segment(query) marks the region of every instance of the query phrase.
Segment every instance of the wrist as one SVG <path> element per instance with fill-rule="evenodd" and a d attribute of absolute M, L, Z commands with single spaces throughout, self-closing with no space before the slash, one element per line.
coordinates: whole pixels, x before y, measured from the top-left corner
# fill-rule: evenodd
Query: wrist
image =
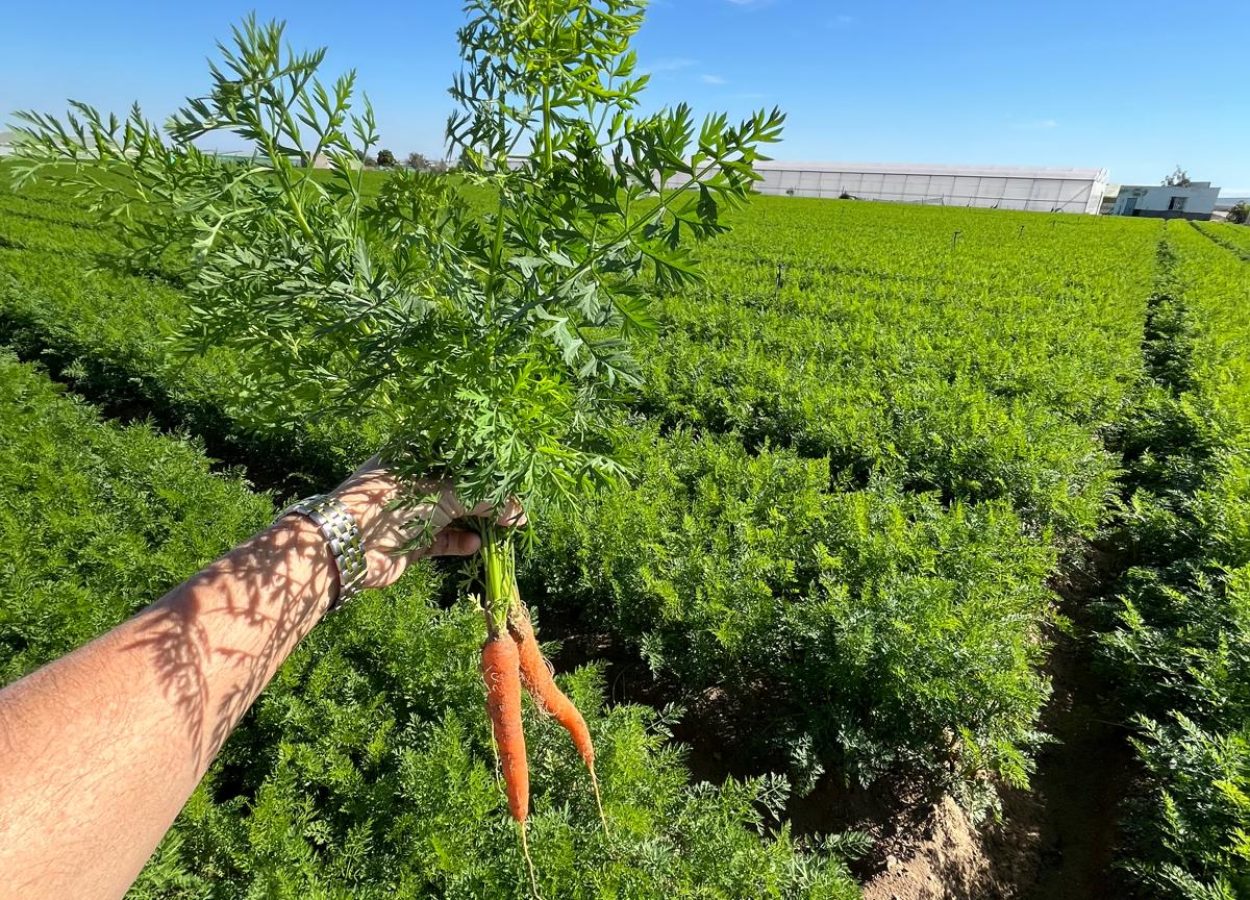
<path fill-rule="evenodd" d="M 297 502 L 282 513 L 279 518 L 298 518 L 306 520 L 314 526 L 321 547 L 318 557 L 328 556 L 336 584 L 331 588 L 329 610 L 336 609 L 349 600 L 368 583 L 368 569 L 364 538 L 358 519 L 344 503 L 332 495 L 316 495 Z"/>
<path fill-rule="evenodd" d="M 278 517 L 273 527 L 290 535 L 289 542 L 282 544 L 303 565 L 308 567 L 308 584 L 312 589 L 317 603 L 323 614 L 331 607 L 340 590 L 338 573 L 332 551 L 316 523 L 305 515 L 288 514 Z"/>

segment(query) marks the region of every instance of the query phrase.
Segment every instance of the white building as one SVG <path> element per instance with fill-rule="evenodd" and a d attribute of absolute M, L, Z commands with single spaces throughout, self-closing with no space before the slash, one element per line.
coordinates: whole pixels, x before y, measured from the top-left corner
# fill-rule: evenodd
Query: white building
<path fill-rule="evenodd" d="M 16 136 L 13 132 L 0 130 L 0 156 L 5 156 L 9 155 L 13 152 Z"/>
<path fill-rule="evenodd" d="M 1107 185 L 1107 170 L 1101 169 L 838 163 L 795 163 L 763 162 L 755 166 L 764 179 L 755 186 L 760 193 L 801 197 L 840 198 L 1051 212 L 1098 213 Z"/>
<path fill-rule="evenodd" d="M 1220 189 L 1211 186 L 1209 182 L 1194 182 L 1187 186 L 1147 185 L 1123 185 L 1111 210 L 1112 215 L 1209 220 L 1214 212 Z"/>

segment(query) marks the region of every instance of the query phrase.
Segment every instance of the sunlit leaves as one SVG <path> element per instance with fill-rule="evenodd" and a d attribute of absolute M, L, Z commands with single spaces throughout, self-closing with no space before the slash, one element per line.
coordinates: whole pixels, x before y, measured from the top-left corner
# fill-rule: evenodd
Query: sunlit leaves
<path fill-rule="evenodd" d="M 1118 531 L 1134 563 L 1119 585 L 1114 626 L 1104 638 L 1104 650 L 1119 677 L 1118 692 L 1135 732 L 1133 743 L 1141 768 L 1126 818 L 1127 868 L 1148 893 L 1192 899 L 1241 896 L 1250 878 L 1245 836 L 1250 826 L 1250 757 L 1247 740 L 1250 707 L 1250 634 L 1246 615 L 1250 565 L 1250 480 L 1246 452 L 1250 423 L 1245 398 L 1250 381 L 1244 364 L 1250 333 L 1244 300 L 1250 290 L 1243 260 L 1184 223 L 1170 223 L 1158 257 L 1161 269 L 1145 334 L 1145 370 L 1138 401 L 1116 434 L 1129 465 L 1124 480 L 1130 491 Z"/>
<path fill-rule="evenodd" d="M 293 425 L 310 414 L 359 422 L 385 412 L 390 459 L 405 475 L 445 470 L 471 503 L 519 494 L 534 508 L 567 502 L 591 481 L 619 474 L 610 443 L 622 390 L 640 382 L 632 341 L 656 328 L 646 285 L 669 288 L 698 278 L 698 264 L 687 245 L 723 232 L 719 210 L 746 199 L 761 144 L 778 140 L 782 116 L 762 112 L 735 126 L 714 115 L 697 132 L 688 107 L 635 116 L 645 81 L 628 46 L 642 21 L 642 5 L 620 0 L 507 0 L 466 4 L 467 23 L 459 34 L 465 62 L 451 89 L 461 108 L 448 122 L 449 147 L 461 157 L 463 178 L 488 190 L 497 202 L 488 215 L 471 212 L 445 178 L 397 173 L 371 205 L 363 201 L 359 161 L 378 140 L 372 110 L 353 111 L 353 73 L 327 86 L 316 77 L 326 51 L 298 53 L 284 47 L 282 26 L 246 19 L 210 69 L 210 90 L 186 103 L 161 133 L 134 112 L 124 126 L 83 107 L 65 124 L 32 113 L 22 152 L 31 175 L 68 161 L 102 208 L 115 214 L 142 197 L 145 218 L 132 229 L 136 257 L 176 256 L 182 264 L 193 309 L 190 350 L 226 342 L 242 349 L 246 379 L 269 390 L 284 383 L 285 396 L 242 391 L 239 415 L 260 425 Z M 242 164 L 201 154 L 191 142 L 227 131 L 255 149 Z M 331 178 L 313 178 L 311 165 L 329 163 Z M 110 186 L 118 178 L 129 194 Z"/>

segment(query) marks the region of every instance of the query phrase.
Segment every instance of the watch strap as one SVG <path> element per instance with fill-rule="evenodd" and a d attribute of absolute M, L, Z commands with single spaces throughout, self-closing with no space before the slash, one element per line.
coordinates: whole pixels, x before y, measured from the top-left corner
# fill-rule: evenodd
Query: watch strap
<path fill-rule="evenodd" d="M 315 523 L 326 542 L 337 570 L 339 589 L 328 610 L 333 612 L 361 591 L 367 572 L 367 565 L 359 525 L 355 518 L 339 500 L 326 495 L 315 495 L 296 502 L 281 513 L 278 520 L 292 513 L 303 515 Z"/>

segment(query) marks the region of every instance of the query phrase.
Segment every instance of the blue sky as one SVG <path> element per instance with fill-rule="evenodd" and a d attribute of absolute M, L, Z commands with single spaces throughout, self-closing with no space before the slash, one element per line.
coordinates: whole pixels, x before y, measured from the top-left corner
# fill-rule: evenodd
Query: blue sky
<path fill-rule="evenodd" d="M 818 0 L 655 0 L 636 45 L 643 66 L 654 73 L 649 106 L 688 100 L 700 111 L 746 112 L 753 107 L 779 105 L 790 115 L 784 144 L 774 153 L 778 159 L 1105 166 L 1115 182 L 1156 182 L 1176 164 L 1230 192 L 1250 194 L 1250 4 L 1243 0 L 1201 0 L 1190 5 L 1141 0 L 1055 0 L 1047 3 Z M 0 116 L 21 108 L 61 111 L 70 96 L 121 112 L 136 98 L 151 117 L 161 119 L 207 84 L 205 58 L 233 23 L 250 11 L 287 20 L 289 37 L 297 47 L 329 45 L 329 73 L 355 66 L 377 109 L 384 144 L 401 157 L 413 150 L 439 156 L 450 100 L 444 91 L 458 62 L 454 33 L 462 18 L 459 0 L 416 0 L 355 6 L 360 14 L 344 15 L 347 5 L 324 2 L 104 3 L 63 0 L 51 7 L 26 2 L 8 10 L 0 37 Z"/>

